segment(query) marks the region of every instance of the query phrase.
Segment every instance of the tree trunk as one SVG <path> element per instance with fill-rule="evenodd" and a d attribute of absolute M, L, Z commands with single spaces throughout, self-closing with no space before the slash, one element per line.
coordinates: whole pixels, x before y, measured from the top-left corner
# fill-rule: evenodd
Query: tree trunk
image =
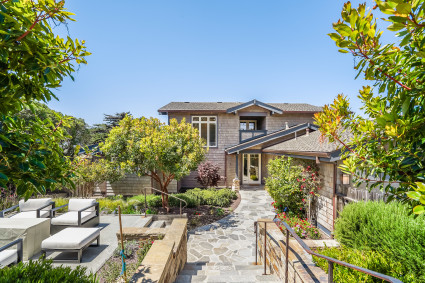
<path fill-rule="evenodd" d="M 170 208 L 169 209 L 168 199 L 168 195 L 164 194 L 164 193 L 168 193 L 168 191 L 167 189 L 164 185 L 160 183 L 160 187 L 162 192 L 165 192 L 163 193 L 161 195 L 162 201 L 162 205 L 166 210 L 168 215 Z"/>

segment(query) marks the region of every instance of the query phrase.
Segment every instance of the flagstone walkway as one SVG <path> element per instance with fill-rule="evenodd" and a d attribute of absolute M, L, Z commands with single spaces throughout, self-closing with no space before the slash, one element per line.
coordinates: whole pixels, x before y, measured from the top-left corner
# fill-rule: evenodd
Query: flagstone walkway
<path fill-rule="evenodd" d="M 255 259 L 255 245 L 254 222 L 260 218 L 272 218 L 274 215 L 271 204 L 272 200 L 268 193 L 263 189 L 258 188 L 257 190 L 253 189 L 240 191 L 242 201 L 234 213 L 214 223 L 196 229 L 188 233 L 188 256 L 187 263 L 184 269 L 177 278 L 176 282 L 278 282 L 277 277 L 273 275 L 262 275 L 264 268 L 260 265 L 254 265 Z"/>

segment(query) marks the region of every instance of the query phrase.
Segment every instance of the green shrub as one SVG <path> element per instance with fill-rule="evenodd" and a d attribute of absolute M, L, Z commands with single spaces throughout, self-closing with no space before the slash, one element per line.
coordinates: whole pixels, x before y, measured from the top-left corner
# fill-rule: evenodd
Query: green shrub
<path fill-rule="evenodd" d="M 159 195 L 150 194 L 146 196 L 147 206 L 150 208 L 158 207 L 162 207 L 162 203 L 161 196 Z M 145 202 L 145 196 L 143 195 L 136 195 L 138 196 L 134 196 L 128 199 L 128 201 L 131 201 L 135 200 L 139 201 L 139 206 L 142 208 L 144 208 Z"/>
<path fill-rule="evenodd" d="M 361 267 L 387 275 L 397 278 L 406 283 L 411 282 L 423 282 L 423 279 L 416 278 L 413 274 L 409 273 L 408 267 L 401 263 L 390 259 L 387 254 L 368 250 L 362 251 L 343 246 L 339 248 L 326 248 L 318 250 L 318 253 L 330 257 Z M 334 282 L 354 283 L 361 282 L 386 282 L 366 274 L 334 263 Z M 328 268 L 328 261 L 324 259 L 313 256 L 313 259 L 317 265 L 327 272 Z"/>
<path fill-rule="evenodd" d="M 173 194 L 173 195 L 186 201 L 187 203 L 187 207 L 190 208 L 194 208 L 198 206 L 199 206 L 200 202 L 196 199 L 191 196 L 184 193 L 182 194 Z M 170 196 L 169 195 L 168 201 L 169 199 L 169 206 L 172 207 L 179 207 L 180 205 L 180 201 Z M 182 202 L 182 207 L 184 206 L 184 202 Z"/>
<path fill-rule="evenodd" d="M 26 263 L 22 263 L 1 269 L 0 270 L 0 283 L 13 282 L 34 282 L 57 283 L 73 283 L 77 282 L 81 283 L 92 282 L 96 282 L 96 277 L 91 273 L 86 275 L 86 268 L 78 266 L 74 269 L 65 266 L 53 267 L 51 260 L 39 260 L 35 261 L 30 261 Z"/>
<path fill-rule="evenodd" d="M 355 249 L 369 251 L 374 251 L 384 253 L 394 262 L 402 262 L 407 268 L 411 274 L 415 274 L 416 278 L 422 278 L 425 283 L 425 217 L 421 216 L 416 218 L 413 215 L 409 216 L 409 208 L 401 203 L 395 202 L 390 203 L 378 202 L 359 202 L 347 205 L 344 209 L 335 223 L 335 238 L 342 244 Z"/>
<path fill-rule="evenodd" d="M 185 194 L 196 200 L 201 205 L 207 205 L 225 207 L 230 205 L 232 201 L 237 198 L 237 193 L 229 189 L 204 189 L 194 188 L 196 189 L 188 190 Z"/>
<path fill-rule="evenodd" d="M 68 204 L 69 200 L 70 199 L 64 198 L 56 198 L 58 199 L 53 199 L 54 203 L 55 201 L 55 206 L 58 207 L 63 205 Z M 63 213 L 68 211 L 68 209 L 69 208 L 66 207 L 62 208 L 56 211 L 56 213 Z"/>

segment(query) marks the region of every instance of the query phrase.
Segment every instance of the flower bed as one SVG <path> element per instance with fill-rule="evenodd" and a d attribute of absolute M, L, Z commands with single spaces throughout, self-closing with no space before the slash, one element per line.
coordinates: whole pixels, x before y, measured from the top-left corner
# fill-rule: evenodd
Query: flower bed
<path fill-rule="evenodd" d="M 295 232 L 301 239 L 310 239 L 314 240 L 324 238 L 317 227 L 313 226 L 307 219 L 301 219 L 296 216 L 289 216 L 284 212 L 279 214 L 278 213 L 278 218 L 287 223 Z M 280 229 L 284 232 L 286 231 L 285 227 L 281 224 Z"/>
<path fill-rule="evenodd" d="M 154 242 L 152 238 L 139 241 L 124 241 L 124 252 L 126 264 L 126 268 L 127 278 L 131 278 L 145 257 Z M 115 251 L 113 255 L 96 274 L 99 280 L 99 283 L 103 283 L 116 282 L 121 277 L 122 265 L 122 259 L 120 253 L 121 247 L 120 245 Z"/>

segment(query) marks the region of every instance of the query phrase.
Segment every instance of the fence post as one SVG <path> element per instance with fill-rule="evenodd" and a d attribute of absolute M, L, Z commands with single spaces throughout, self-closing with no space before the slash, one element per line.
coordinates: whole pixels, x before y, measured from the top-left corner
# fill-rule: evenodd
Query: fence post
<path fill-rule="evenodd" d="M 333 283 L 333 268 L 334 270 L 333 262 L 329 261 L 328 262 L 328 281 L 329 283 Z"/>

